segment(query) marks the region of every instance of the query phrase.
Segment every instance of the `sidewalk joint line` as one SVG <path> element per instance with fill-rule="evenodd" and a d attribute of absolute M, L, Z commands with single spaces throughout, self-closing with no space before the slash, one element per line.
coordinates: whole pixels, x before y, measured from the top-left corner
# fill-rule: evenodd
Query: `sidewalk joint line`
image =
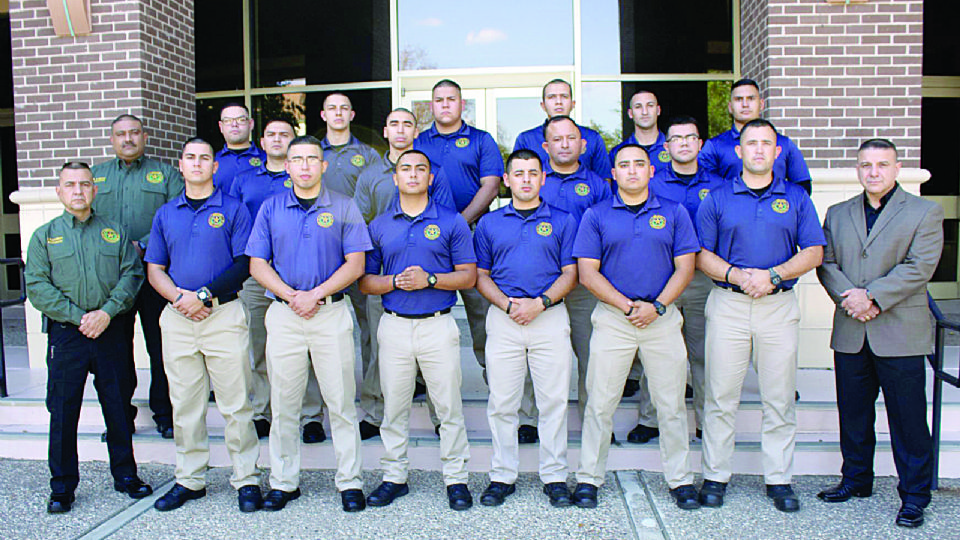
<path fill-rule="evenodd" d="M 176 483 L 176 479 L 172 478 L 162 485 L 157 488 L 152 495 L 139 500 L 117 513 L 87 532 L 79 536 L 76 540 L 99 540 L 107 538 L 115 533 L 132 521 L 153 508 L 153 503 L 171 488 Z"/>

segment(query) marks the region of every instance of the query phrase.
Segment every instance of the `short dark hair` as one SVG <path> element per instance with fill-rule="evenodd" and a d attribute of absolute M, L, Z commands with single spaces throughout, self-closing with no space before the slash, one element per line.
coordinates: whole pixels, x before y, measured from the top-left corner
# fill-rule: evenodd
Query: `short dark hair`
<path fill-rule="evenodd" d="M 622 146 L 617 149 L 614 155 L 613 164 L 614 168 L 616 165 L 616 159 L 619 155 L 621 153 L 626 149 L 631 148 L 635 148 L 641 150 L 647 156 L 648 162 L 650 158 L 649 154 L 646 149 L 641 146 L 637 144 L 630 143 Z"/>
<path fill-rule="evenodd" d="M 143 127 L 143 123 L 140 118 L 132 114 L 126 113 L 120 115 L 113 119 L 111 123 L 111 128 L 118 123 L 125 120 L 131 120 L 135 121 L 140 124 L 141 128 Z"/>
<path fill-rule="evenodd" d="M 214 153 L 214 149 L 213 145 L 206 140 L 201 137 L 197 136 L 189 139 L 184 142 L 181 148 L 181 155 L 185 149 L 187 145 L 192 144 L 203 144 L 209 147 L 212 153 Z"/>
<path fill-rule="evenodd" d="M 735 89 L 742 86 L 752 86 L 757 89 L 758 92 L 760 92 L 760 88 L 758 83 L 754 80 L 749 78 L 742 78 L 731 85 L 731 93 Z"/>
<path fill-rule="evenodd" d="M 698 135 L 700 131 L 698 121 L 693 117 L 689 115 L 677 115 L 670 118 L 666 124 L 663 130 L 665 134 L 668 134 L 671 127 L 678 125 L 693 125 L 696 127 Z"/>
<path fill-rule="evenodd" d="M 63 164 L 59 170 L 58 174 L 68 169 L 73 170 L 82 170 L 91 171 L 90 167 L 87 163 L 79 161 L 70 161 Z"/>
<path fill-rule="evenodd" d="M 887 139 L 879 138 L 873 138 L 863 142 L 858 149 L 858 153 L 864 150 L 869 149 L 892 150 L 897 158 L 899 158 L 899 154 L 897 148 L 893 142 Z"/>
<path fill-rule="evenodd" d="M 462 95 L 462 90 L 460 85 L 452 80 L 448 79 L 442 79 L 433 86 L 431 92 L 431 96 L 438 88 L 445 87 L 453 87 L 457 89 L 458 93 Z"/>
<path fill-rule="evenodd" d="M 335 91 L 330 93 L 325 96 L 322 102 L 322 107 L 325 107 L 327 100 L 331 97 L 337 95 L 342 96 L 347 99 L 350 104 L 352 109 L 352 100 L 344 93 L 340 91 Z"/>
<path fill-rule="evenodd" d="M 511 153 L 506 160 L 505 168 L 507 172 L 509 172 L 513 161 L 518 160 L 526 160 L 535 159 L 542 171 L 543 164 L 541 159 L 537 153 L 529 149 L 520 149 Z"/>
<path fill-rule="evenodd" d="M 418 123 L 416 115 L 410 110 L 404 107 L 397 107 L 390 111 L 385 119 L 385 123 L 389 116 L 396 112 L 404 112 L 408 114 L 414 119 L 414 124 L 416 127 Z"/>
<path fill-rule="evenodd" d="M 290 119 L 286 118 L 281 118 L 277 117 L 279 118 L 274 118 L 267 121 L 262 125 L 264 126 L 263 130 L 265 134 L 266 129 L 270 124 L 278 122 L 285 123 L 293 130 L 294 134 L 296 133 L 296 127 Z"/>
<path fill-rule="evenodd" d="M 553 84 L 565 84 L 568 88 L 570 92 L 571 98 L 573 94 L 573 89 L 571 84 L 567 81 L 563 79 L 559 78 L 555 78 L 546 83 L 543 87 L 542 92 L 542 101 L 545 101 L 546 95 L 546 91 L 547 87 Z"/>
<path fill-rule="evenodd" d="M 557 123 L 565 121 L 569 121 L 579 128 L 575 121 L 570 117 L 566 115 L 558 115 L 550 118 L 544 123 L 542 130 L 543 136 L 545 140 L 547 137 L 547 131 L 550 126 Z"/>
<path fill-rule="evenodd" d="M 249 116 L 249 110 L 245 104 L 241 102 L 231 101 L 233 102 L 229 102 L 221 107 L 220 112 L 221 115 L 226 108 L 235 107 L 241 107 Z"/>
<path fill-rule="evenodd" d="M 633 93 L 628 101 L 628 108 L 632 107 L 632 102 L 633 98 L 639 94 L 644 93 L 648 93 L 654 96 L 659 103 L 659 98 L 655 92 L 649 89 L 641 88 Z"/>
<path fill-rule="evenodd" d="M 427 163 L 428 172 L 432 166 L 429 157 L 423 152 L 419 150 L 415 149 L 411 149 L 405 151 L 398 156 L 397 161 L 398 166 L 405 156 L 410 155 L 420 155 L 424 157 Z"/>
<path fill-rule="evenodd" d="M 746 123 L 740 131 L 741 138 L 748 129 L 763 127 L 769 127 L 773 131 L 775 135 L 778 134 L 776 127 L 768 120 L 761 118 L 757 118 Z"/>
<path fill-rule="evenodd" d="M 321 141 L 315 137 L 311 135 L 301 135 L 303 136 L 298 136 L 293 139 L 288 146 L 288 153 L 290 148 L 301 145 L 311 145 L 316 146 L 321 149 L 321 155 L 323 151 Z"/>

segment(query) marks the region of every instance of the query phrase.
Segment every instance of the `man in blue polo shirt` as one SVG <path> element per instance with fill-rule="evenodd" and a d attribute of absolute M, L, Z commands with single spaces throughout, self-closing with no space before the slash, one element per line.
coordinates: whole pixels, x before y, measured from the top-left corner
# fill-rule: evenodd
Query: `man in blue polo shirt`
<path fill-rule="evenodd" d="M 262 504 L 257 465 L 259 446 L 252 420 L 253 411 L 247 395 L 249 381 L 248 330 L 245 312 L 237 294 L 248 274 L 249 260 L 243 253 L 251 226 L 250 214 L 241 202 L 214 188 L 212 177 L 215 167 L 213 147 L 202 139 L 196 138 L 185 142 L 179 167 L 186 183 L 184 194 L 160 208 L 154 219 L 149 247 L 146 256 L 148 279 L 157 292 L 169 302 L 160 317 L 164 362 L 170 388 L 177 454 L 176 485 L 153 504 L 159 511 L 170 511 L 206 494 L 205 475 L 209 460 L 206 416 L 210 384 L 215 390 L 217 407 L 225 419 L 224 437 L 233 465 L 232 486 L 239 490 L 238 501 L 240 511 L 255 512 Z"/>
<path fill-rule="evenodd" d="M 615 156 L 613 173 L 618 189 L 614 197 L 589 209 L 581 221 L 573 253 L 577 257 L 580 280 L 599 300 L 594 312 L 587 381 L 588 401 L 584 416 L 580 463 L 573 500 L 578 507 L 592 508 L 597 506 L 597 489 L 604 481 L 614 413 L 621 398 L 624 384 L 635 355 L 639 354 L 648 378 L 660 425 L 664 428 L 659 444 L 665 479 L 678 507 L 686 510 L 699 508 L 688 456 L 687 414 L 684 397 L 686 374 L 686 352 L 681 334 L 682 316 L 673 304 L 693 276 L 696 253 L 699 249 L 696 234 L 688 213 L 682 205 L 659 196 L 647 187 L 653 170 L 645 150 L 637 145 L 624 145 Z"/>
<path fill-rule="evenodd" d="M 491 134 L 468 125 L 462 120 L 463 104 L 460 86 L 451 80 L 445 79 L 435 84 L 432 91 L 431 109 L 435 120 L 433 125 L 416 138 L 414 147 L 429 157 L 436 182 L 446 182 L 451 190 L 457 211 L 461 213 L 469 225 L 473 225 L 481 215 L 487 212 L 498 191 L 499 183 L 503 173 L 503 161 L 498 147 Z M 475 357 L 481 366 L 485 366 L 484 351 L 486 338 L 485 319 L 489 304 L 473 287 L 460 290 L 469 324 Z"/>
<path fill-rule="evenodd" d="M 611 161 L 620 148 L 628 144 L 640 145 L 647 153 L 651 160 L 651 164 L 657 169 L 670 162 L 670 157 L 665 148 L 666 136 L 659 130 L 658 121 L 661 111 L 657 96 L 651 91 L 643 89 L 636 92 L 631 98 L 628 104 L 628 115 L 634 123 L 634 130 L 632 134 L 609 152 Z"/>
<path fill-rule="evenodd" d="M 670 163 L 657 168 L 650 182 L 650 189 L 660 197 L 679 202 L 686 208 L 695 226 L 698 209 L 702 201 L 710 191 L 719 188 L 725 183 L 724 179 L 698 166 L 697 156 L 702 145 L 696 119 L 689 116 L 679 116 L 671 119 L 666 130 L 666 148 L 671 157 Z M 702 437 L 702 421 L 704 393 L 704 348 L 705 326 L 704 310 L 708 294 L 714 288 L 711 280 L 700 271 L 696 271 L 691 281 L 675 303 L 683 316 L 683 333 L 688 355 L 695 416 L 697 424 L 696 433 L 698 438 Z M 639 361 L 635 361 L 633 370 L 639 372 L 638 406 L 639 412 L 638 424 L 628 435 L 627 441 L 635 443 L 645 443 L 659 435 L 656 414 Z"/>
<path fill-rule="evenodd" d="M 570 117 L 576 103 L 573 97 L 572 86 L 566 81 L 562 79 L 553 79 L 543 87 L 541 107 L 547 115 L 547 120 L 559 116 Z M 602 178 L 607 178 L 610 174 L 611 166 L 604 140 L 595 130 L 582 126 L 578 126 L 584 145 L 584 150 L 580 158 L 582 164 Z M 548 156 L 543 144 L 545 140 L 544 129 L 546 125 L 546 120 L 543 125 L 538 125 L 523 132 L 517 137 L 513 151 L 527 149 L 536 152 L 542 163 L 547 163 Z"/>
<path fill-rule="evenodd" d="M 717 284 L 708 296 L 707 307 L 705 398 L 703 425 L 703 483 L 699 499 L 704 506 L 720 507 L 732 472 L 736 415 L 744 375 L 752 358 L 758 372 L 763 413 L 761 440 L 766 491 L 779 511 L 794 512 L 801 506 L 790 485 L 796 429 L 795 395 L 800 311 L 796 296 L 792 289 L 800 276 L 820 265 L 826 241 L 811 199 L 802 188 L 774 172 L 775 159 L 781 151 L 775 127 L 763 118 L 746 123 L 741 131 L 736 152 L 742 159 L 743 173 L 707 195 L 698 211 L 698 228 L 702 247 L 696 266 Z"/>
<path fill-rule="evenodd" d="M 758 82 L 744 78 L 732 84 L 728 110 L 733 119 L 733 125 L 731 129 L 706 141 L 699 157 L 700 165 L 709 171 L 730 180 L 739 176 L 742 170 L 742 161 L 734 149 L 738 146 L 742 129 L 749 122 L 759 118 L 764 109 L 764 101 L 761 97 Z M 799 149 L 787 136 L 777 133 L 777 146 L 782 149 L 778 154 L 773 166 L 774 175 L 800 185 L 810 194 L 812 188 L 810 172 Z"/>
<path fill-rule="evenodd" d="M 271 386 L 271 406 L 273 418 L 270 435 L 271 489 L 263 501 L 266 510 L 280 510 L 290 501 L 299 497 L 300 441 L 298 430 L 302 402 L 309 368 L 315 371 L 323 399 L 329 410 L 337 469 L 335 480 L 344 510 L 352 513 L 365 508 L 362 490 L 360 443 L 354 400 L 355 396 L 353 323 L 348 309 L 343 301 L 343 291 L 363 273 L 364 254 L 371 246 L 364 222 L 352 199 L 324 188 L 321 181 L 325 164 L 320 141 L 311 136 L 300 136 L 291 141 L 288 150 L 286 168 L 294 189 L 265 200 L 255 221 L 246 250 L 250 258 L 251 275 L 277 300 L 268 309 L 265 319 L 267 332 L 266 357 Z"/>
<path fill-rule="evenodd" d="M 375 219 L 369 227 L 373 246 L 366 259 L 366 274 L 359 282 L 364 293 L 382 295 L 384 312 L 378 331 L 380 376 L 385 409 L 380 431 L 384 446 L 381 464 L 384 470 L 382 483 L 368 496 L 370 506 L 387 506 L 397 497 L 407 494 L 409 417 L 417 370 L 422 372 L 432 401 L 440 420 L 440 455 L 450 509 L 465 510 L 472 506 L 466 463 L 470 457 L 460 395 L 461 377 L 458 326 L 449 311 L 456 301 L 455 291 L 474 286 L 476 278 L 476 260 L 468 226 L 461 215 L 430 200 L 427 187 L 433 178 L 428 157 L 420 151 L 411 150 L 398 157 L 395 179 L 399 193 L 390 210 Z"/>
<path fill-rule="evenodd" d="M 233 102 L 224 106 L 220 111 L 219 129 L 225 141 L 224 147 L 216 153 L 217 171 L 214 175 L 214 185 L 219 188 L 225 193 L 229 193 L 232 184 L 238 175 L 248 170 L 258 168 L 266 160 L 266 154 L 249 140 L 255 123 L 246 106 L 240 103 Z"/>
<path fill-rule="evenodd" d="M 263 202 L 271 196 L 291 190 L 292 182 L 285 168 L 288 145 L 296 135 L 293 125 L 286 119 L 269 120 L 265 125 L 261 145 L 267 156 L 266 162 L 237 176 L 231 187 L 230 195 L 241 200 L 248 208 L 251 219 L 255 219 Z M 254 412 L 254 422 L 259 438 L 267 438 L 270 430 L 270 387 L 265 356 L 266 332 L 264 321 L 266 311 L 273 302 L 272 298 L 266 296 L 264 288 L 251 276 L 244 283 L 240 296 L 249 314 L 250 348 L 252 352 L 252 365 L 250 394 Z M 303 426 L 302 438 L 305 443 L 322 443 L 326 438 L 322 423 L 323 413 L 319 387 L 313 374 L 308 372 L 308 384 L 304 398 L 301 422 Z"/>
<path fill-rule="evenodd" d="M 554 507 L 570 506 L 571 502 L 566 484 L 567 410 L 571 364 L 570 326 L 567 311 L 556 307 L 577 283 L 576 262 L 571 253 L 577 225 L 570 214 L 543 202 L 539 196 L 543 178 L 540 158 L 530 150 L 517 150 L 507 160 L 504 181 L 511 190 L 511 204 L 481 218 L 475 232 L 474 242 L 478 261 L 478 289 L 492 304 L 487 316 L 488 337 L 486 345 L 488 382 L 490 390 L 487 411 L 493 442 L 490 483 L 481 497 L 481 503 L 490 507 L 502 504 L 506 496 L 514 492 L 519 469 L 518 413 L 529 366 L 540 414 L 539 431 L 541 437 L 539 470 L 544 492 Z"/>

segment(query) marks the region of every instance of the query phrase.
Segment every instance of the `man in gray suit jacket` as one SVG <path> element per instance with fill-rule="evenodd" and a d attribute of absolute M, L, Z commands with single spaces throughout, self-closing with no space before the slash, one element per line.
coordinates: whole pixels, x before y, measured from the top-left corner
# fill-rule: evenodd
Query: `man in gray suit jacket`
<path fill-rule="evenodd" d="M 858 153 L 857 174 L 865 192 L 828 209 L 823 227 L 827 241 L 822 266 L 817 269 L 818 278 L 836 304 L 831 345 L 835 353 L 835 369 L 843 462 L 841 483 L 818 494 L 825 502 L 844 502 L 853 497 L 869 497 L 872 493 L 875 434 L 875 404 L 880 388 L 884 393 L 895 463 L 900 478 L 898 491 L 903 502 L 895 523 L 905 527 L 919 527 L 923 522 L 923 509 L 929 503 L 932 471 L 932 441 L 926 418 L 924 356 L 932 351 L 932 317 L 928 307 L 926 286 L 936 269 L 943 245 L 942 221 L 945 214 L 939 205 L 905 192 L 896 181 L 901 166 L 895 146 L 888 140 L 874 139 L 863 142 Z"/>

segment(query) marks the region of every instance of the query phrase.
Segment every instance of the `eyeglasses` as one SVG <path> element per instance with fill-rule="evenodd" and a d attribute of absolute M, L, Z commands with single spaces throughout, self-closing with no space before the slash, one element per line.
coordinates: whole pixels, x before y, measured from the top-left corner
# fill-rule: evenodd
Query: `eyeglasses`
<path fill-rule="evenodd" d="M 688 143 L 693 143 L 701 138 L 696 134 L 689 134 L 684 136 L 678 135 L 673 136 L 665 140 L 668 143 L 674 143 L 678 142 L 682 140 Z"/>
<path fill-rule="evenodd" d="M 238 125 L 246 123 L 250 120 L 248 116 L 239 116 L 241 117 L 229 118 L 221 118 L 220 122 L 227 125 Z"/>
<path fill-rule="evenodd" d="M 295 166 L 301 166 L 305 163 L 311 166 L 315 166 L 321 163 L 322 159 L 318 156 L 308 156 L 304 157 L 300 156 L 296 156 L 288 159 L 288 162 Z"/>

